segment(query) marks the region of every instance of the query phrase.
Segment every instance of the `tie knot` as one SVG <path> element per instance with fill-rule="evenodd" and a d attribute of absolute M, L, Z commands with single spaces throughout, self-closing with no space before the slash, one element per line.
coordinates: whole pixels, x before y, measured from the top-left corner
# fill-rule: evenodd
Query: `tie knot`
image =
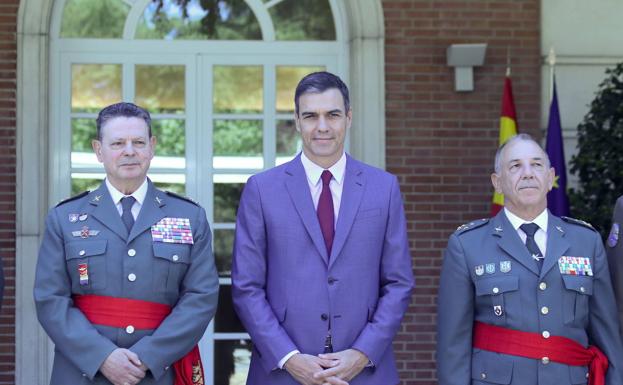
<path fill-rule="evenodd" d="M 128 196 L 121 198 L 121 203 L 123 210 L 123 212 L 129 212 L 131 209 L 133 205 L 136 200 L 133 196 Z"/>
<path fill-rule="evenodd" d="M 525 223 L 520 226 L 520 227 L 528 237 L 533 237 L 536 232 L 537 230 L 538 232 L 539 227 L 537 224 L 533 223 Z"/>
<path fill-rule="evenodd" d="M 321 178 L 324 186 L 328 186 L 333 176 L 329 170 L 324 170 L 322 174 L 321 173 Z"/>

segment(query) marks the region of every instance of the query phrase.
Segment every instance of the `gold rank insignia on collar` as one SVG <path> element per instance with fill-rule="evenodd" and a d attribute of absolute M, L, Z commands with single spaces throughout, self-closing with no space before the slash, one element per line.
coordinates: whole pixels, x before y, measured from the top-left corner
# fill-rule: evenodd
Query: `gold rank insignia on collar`
<path fill-rule="evenodd" d="M 497 228 L 496 226 L 494 230 L 497 232 L 502 232 L 503 230 L 502 228 L 498 226 Z"/>
<path fill-rule="evenodd" d="M 556 228 L 559 232 L 564 234 L 564 230 L 560 227 L 562 226 L 556 226 Z"/>
<path fill-rule="evenodd" d="M 163 200 L 160 197 L 156 196 L 155 199 L 158 204 L 161 205 L 163 204 Z"/>
<path fill-rule="evenodd" d="M 92 202 L 99 202 L 101 198 L 101 195 L 96 195 L 92 200 Z"/>

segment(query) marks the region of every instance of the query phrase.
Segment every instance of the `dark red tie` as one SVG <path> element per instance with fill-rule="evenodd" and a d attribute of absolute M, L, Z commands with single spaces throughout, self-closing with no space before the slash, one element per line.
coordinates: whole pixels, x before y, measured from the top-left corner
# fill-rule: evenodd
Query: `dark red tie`
<path fill-rule="evenodd" d="M 317 214 L 327 250 L 328 255 L 330 255 L 334 236 L 334 209 L 331 191 L 329 185 L 332 178 L 331 171 L 326 170 L 322 173 L 321 177 L 323 185 L 318 204 L 317 210 Z"/>

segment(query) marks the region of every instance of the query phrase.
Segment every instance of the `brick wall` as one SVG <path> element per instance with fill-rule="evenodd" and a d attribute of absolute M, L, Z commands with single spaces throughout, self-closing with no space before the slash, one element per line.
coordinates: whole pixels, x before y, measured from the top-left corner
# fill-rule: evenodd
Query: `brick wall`
<path fill-rule="evenodd" d="M 16 197 L 15 193 L 16 143 L 16 54 L 17 49 L 16 34 L 17 15 L 19 0 L 1 0 L 0 5 L 0 256 L 4 268 L 5 280 L 4 298 L 0 315 L 0 384 L 13 384 L 15 367 L 15 224 L 15 209 Z"/>
<path fill-rule="evenodd" d="M 471 0 L 453 1 L 427 0 L 383 0 L 386 34 L 386 85 L 387 169 L 399 176 L 405 201 L 417 287 L 395 346 L 404 385 L 435 385 L 435 347 L 436 297 L 442 252 L 449 236 L 459 225 L 474 219 L 488 216 L 492 191 L 489 176 L 498 139 L 501 98 L 508 51 L 511 59 L 512 78 L 520 131 L 539 136 L 540 92 L 540 17 L 538 0 Z M 484 67 L 474 68 L 474 92 L 460 93 L 454 92 L 454 70 L 446 65 L 446 48 L 453 43 L 488 43 Z"/>

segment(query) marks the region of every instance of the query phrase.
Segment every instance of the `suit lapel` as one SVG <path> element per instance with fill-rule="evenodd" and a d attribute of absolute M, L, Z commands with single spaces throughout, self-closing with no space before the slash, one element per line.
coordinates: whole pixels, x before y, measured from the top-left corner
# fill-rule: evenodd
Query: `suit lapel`
<path fill-rule="evenodd" d="M 532 257 L 516 231 L 506 217 L 502 209 L 493 219 L 493 230 L 492 235 L 499 238 L 498 243 L 499 247 L 524 266 L 538 276 L 539 274 L 539 269 L 536 262 Z"/>
<path fill-rule="evenodd" d="M 541 277 L 545 276 L 549 270 L 553 268 L 557 264 L 559 257 L 563 255 L 570 247 L 570 243 L 565 237 L 565 224 L 561 219 L 548 212 L 549 219 L 548 219 L 547 242 L 546 254 L 541 273 Z"/>
<path fill-rule="evenodd" d="M 328 264 L 332 265 L 340 254 L 353 224 L 364 192 L 364 181 L 363 172 L 357 162 L 349 156 L 347 156 L 343 190 L 340 202 L 340 207 L 330 259 Z"/>
<path fill-rule="evenodd" d="M 158 190 L 156 190 L 151 181 L 148 181 L 148 190 L 145 199 L 128 238 L 128 243 L 130 242 L 153 225 L 166 216 L 161 207 L 165 205 L 166 201 L 165 194 Z"/>
<path fill-rule="evenodd" d="M 288 163 L 285 171 L 287 175 L 286 180 L 286 187 L 298 214 L 302 221 L 316 248 L 328 266 L 328 258 L 327 251 L 311 196 L 306 174 L 300 159 L 300 155 Z"/>
<path fill-rule="evenodd" d="M 91 192 L 89 196 L 89 203 L 92 208 L 91 215 L 108 228 L 124 240 L 129 236 L 126 228 L 122 221 L 117 209 L 104 182 L 103 182 L 97 190 Z"/>

